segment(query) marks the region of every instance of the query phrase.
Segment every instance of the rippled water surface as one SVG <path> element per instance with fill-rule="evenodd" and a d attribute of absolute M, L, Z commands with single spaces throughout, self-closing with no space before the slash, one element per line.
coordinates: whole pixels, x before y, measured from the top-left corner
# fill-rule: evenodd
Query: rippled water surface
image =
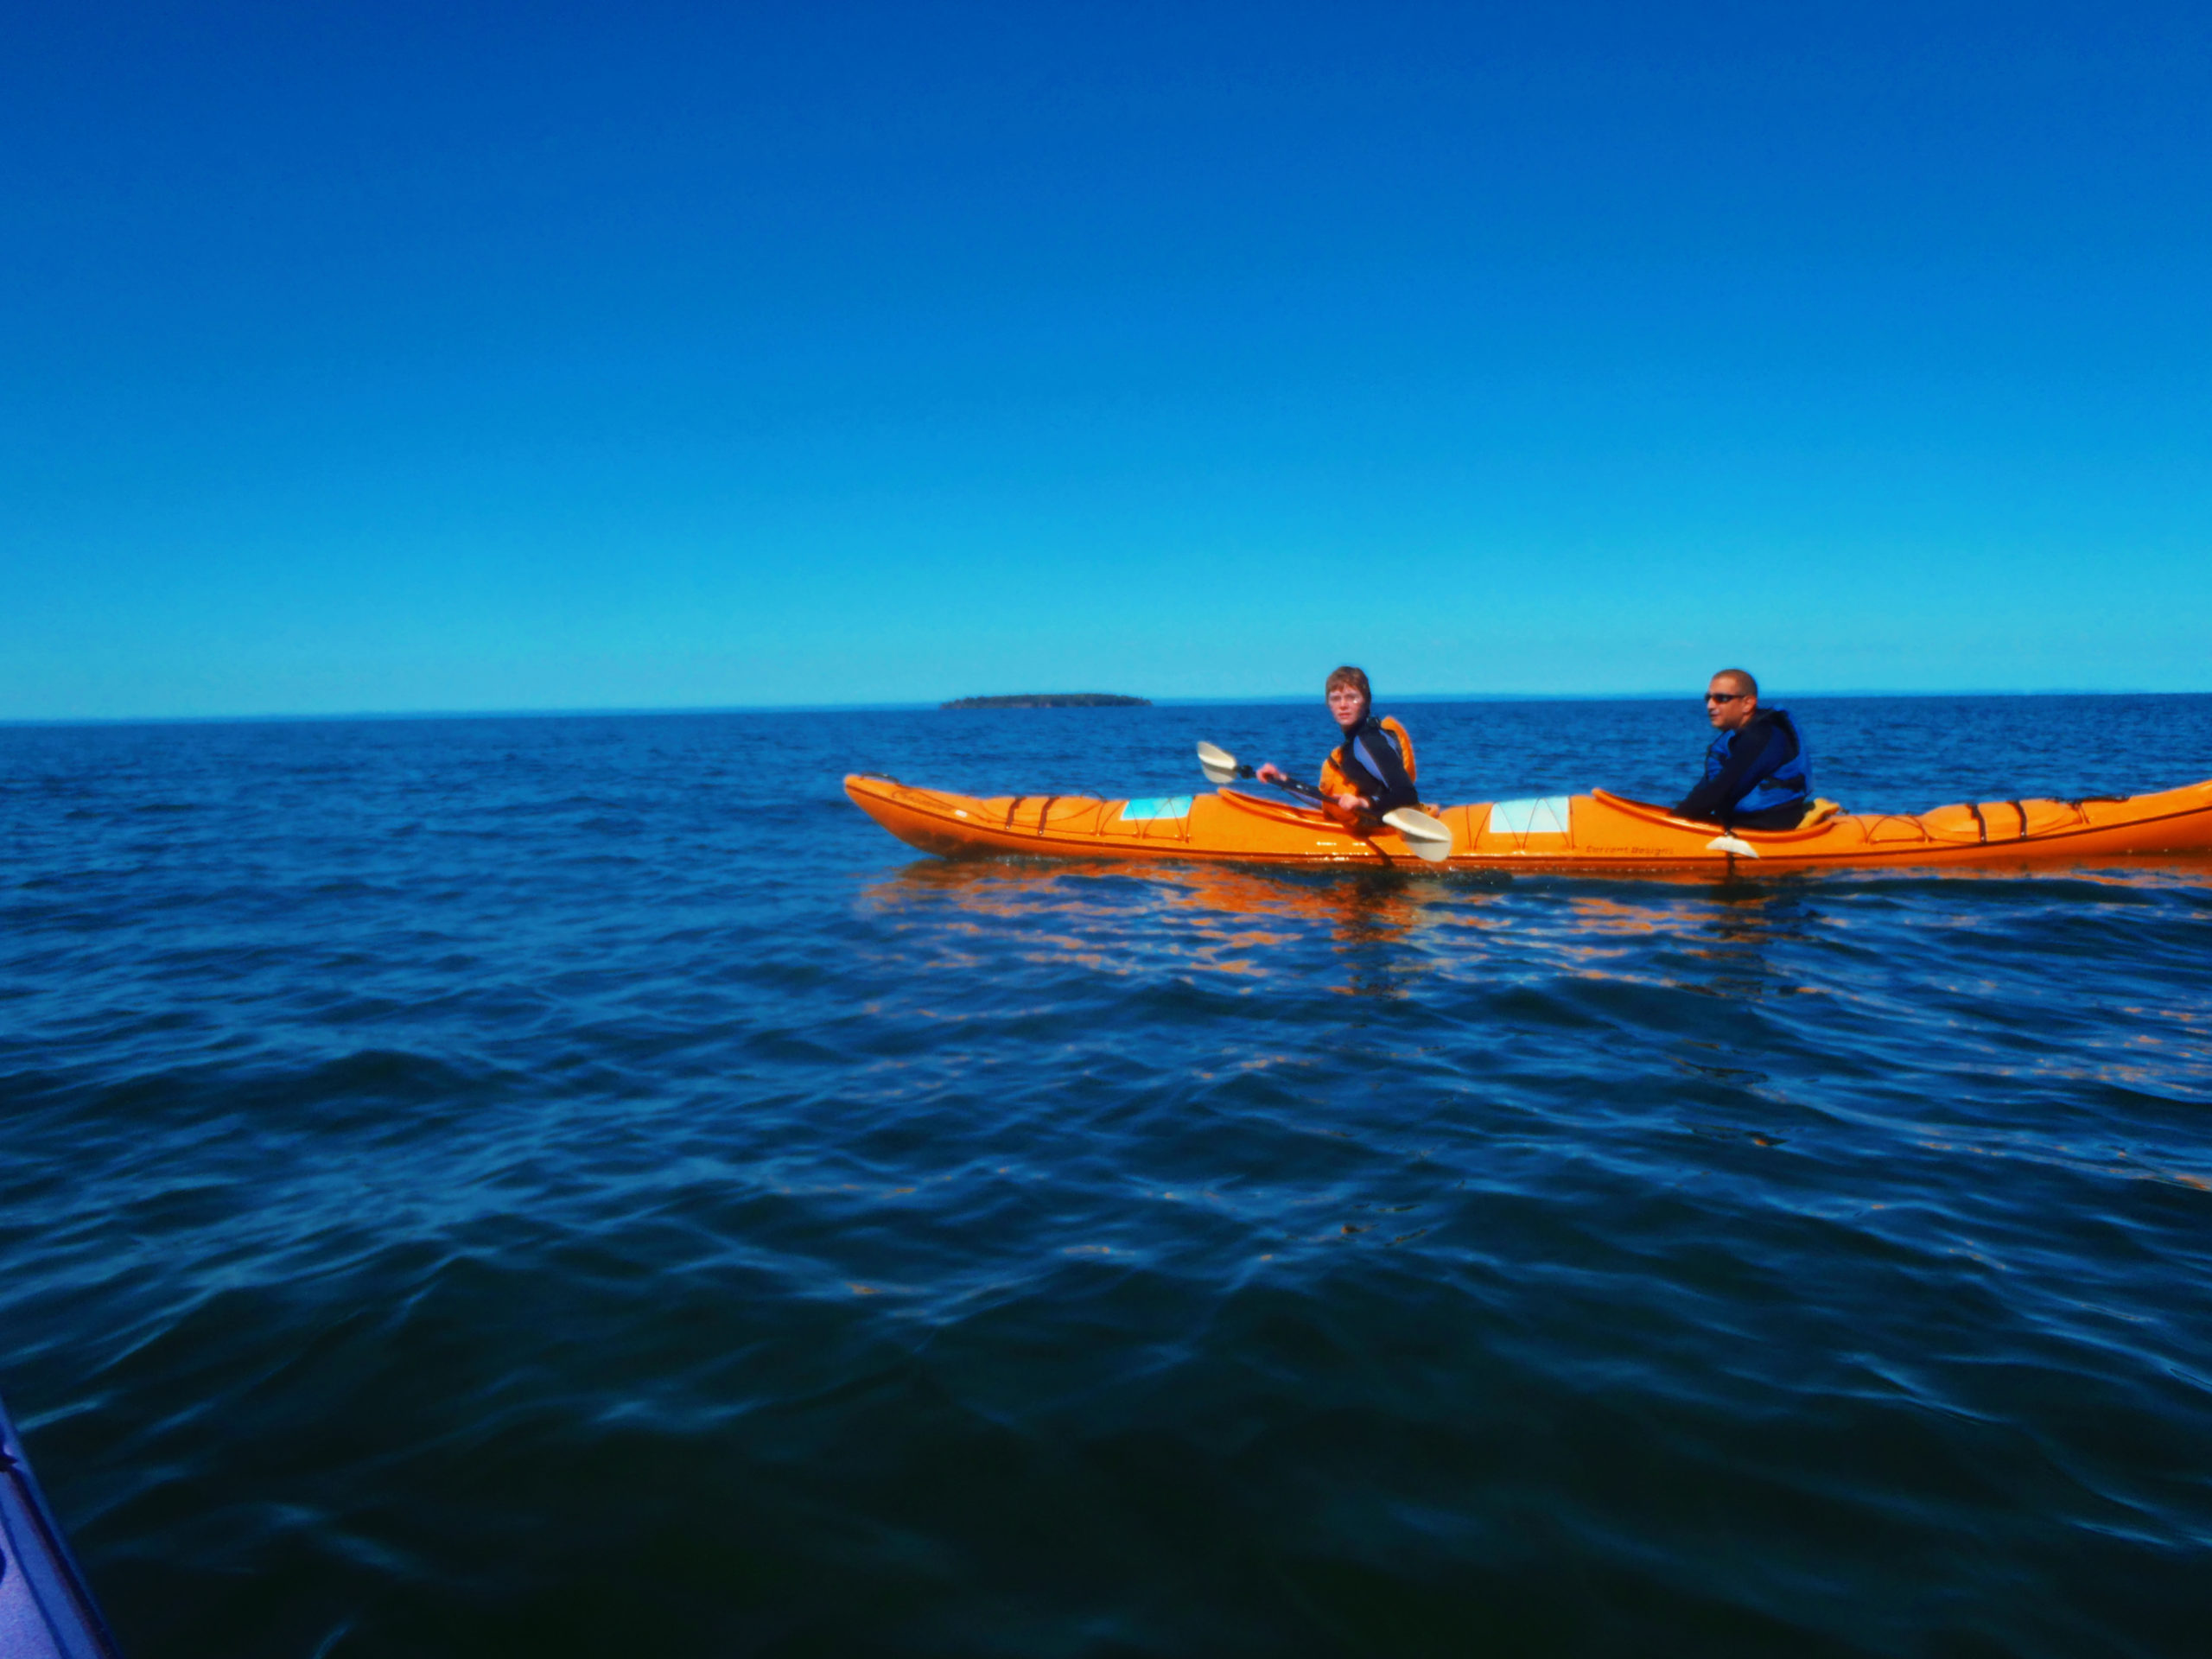
<path fill-rule="evenodd" d="M 142 1656 L 601 1654 L 2181 1654 L 2205 1652 L 2212 1611 L 2212 869 L 2202 866 L 1686 881 L 1313 879 L 1229 869 L 938 863 L 894 843 L 844 802 L 838 776 L 861 768 L 980 792 L 1187 791 L 1195 738 L 1312 768 L 1330 734 L 1316 705 L 0 729 L 1 1382 L 127 1647 Z M 2212 774 L 2212 698 L 1804 701 L 1821 790 L 1859 808 L 2159 788 Z M 1409 706 L 1428 794 L 1449 801 L 1608 785 L 1669 798 L 1689 781 L 1706 734 L 1688 702 Z"/>

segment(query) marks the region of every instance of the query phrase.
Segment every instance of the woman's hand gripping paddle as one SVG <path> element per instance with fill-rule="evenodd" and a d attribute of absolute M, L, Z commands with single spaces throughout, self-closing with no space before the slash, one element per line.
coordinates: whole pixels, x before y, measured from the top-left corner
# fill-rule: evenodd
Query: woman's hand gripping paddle
<path fill-rule="evenodd" d="M 1437 862 L 1448 859 L 1452 849 L 1452 834 L 1448 826 L 1434 817 L 1411 807 L 1399 807 L 1382 815 L 1382 822 L 1398 831 L 1415 855 L 1426 861 Z M 1210 781 L 1218 785 L 1257 778 L 1254 767 L 1240 765 L 1234 755 L 1203 740 L 1196 747 L 1200 766 Z M 1277 786 L 1302 798 L 1332 805 L 1328 797 L 1312 786 L 1287 779 Z"/>

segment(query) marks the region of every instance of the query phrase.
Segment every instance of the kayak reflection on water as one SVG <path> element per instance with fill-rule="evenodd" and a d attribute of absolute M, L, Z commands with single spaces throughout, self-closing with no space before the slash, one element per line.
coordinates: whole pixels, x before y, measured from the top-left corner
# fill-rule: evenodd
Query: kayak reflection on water
<path fill-rule="evenodd" d="M 1469 906 L 1484 905 L 1501 890 L 1474 882 L 1443 888 L 1386 871 L 1320 878 L 1226 866 L 1160 864 L 1140 867 L 918 860 L 866 890 L 873 908 L 906 918 L 930 899 L 953 900 L 953 914 L 939 914 L 924 947 L 944 967 L 976 967 L 975 925 L 1016 926 L 1022 958 L 1032 963 L 1062 963 L 1102 972 L 1155 972 L 1164 967 L 1258 978 L 1310 973 L 1314 959 L 1298 960 L 1297 950 L 1321 925 L 1341 953 L 1367 952 L 1416 940 L 1447 915 L 1465 925 Z M 1370 959 L 1334 989 L 1352 994 L 1391 994 L 1426 970 L 1430 952 L 1396 950 L 1386 974 Z M 915 948 L 910 935 L 900 940 L 902 952 Z"/>

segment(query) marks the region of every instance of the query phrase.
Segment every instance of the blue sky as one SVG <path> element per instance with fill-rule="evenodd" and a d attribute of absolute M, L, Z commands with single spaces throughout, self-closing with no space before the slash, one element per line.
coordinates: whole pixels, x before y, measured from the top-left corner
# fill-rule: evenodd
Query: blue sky
<path fill-rule="evenodd" d="M 0 68 L 0 718 L 885 702 L 1056 688 L 1207 697 L 1301 692 L 1349 658 L 1391 694 L 1662 692 L 1741 660 L 1776 690 L 2212 688 L 2212 27 L 2201 7 L 944 5 L 507 8 L 378 5 L 17 8 Z"/>

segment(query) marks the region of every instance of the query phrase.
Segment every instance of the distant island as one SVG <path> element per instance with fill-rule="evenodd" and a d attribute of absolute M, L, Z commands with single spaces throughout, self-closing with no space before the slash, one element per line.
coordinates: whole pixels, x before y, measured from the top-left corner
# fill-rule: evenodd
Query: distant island
<path fill-rule="evenodd" d="M 986 709 L 1060 708 L 1151 707 L 1150 700 L 1137 696 L 1091 693 L 1064 693 L 964 697 L 942 703 L 944 709 Z"/>

